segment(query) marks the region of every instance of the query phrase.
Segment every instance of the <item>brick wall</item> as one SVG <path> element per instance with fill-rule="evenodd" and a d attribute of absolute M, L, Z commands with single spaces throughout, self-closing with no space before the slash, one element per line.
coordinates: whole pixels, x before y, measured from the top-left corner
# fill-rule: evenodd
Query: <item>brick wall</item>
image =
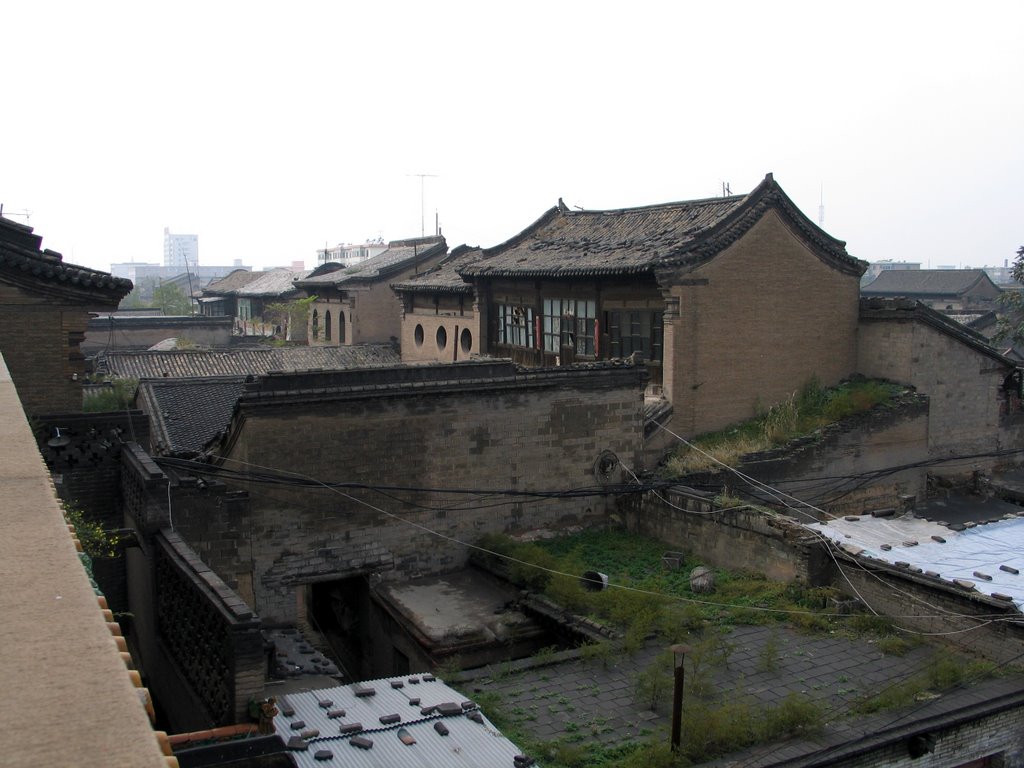
<path fill-rule="evenodd" d="M 184 504 L 174 510 L 176 527 L 227 581 L 251 575 L 257 611 L 268 621 L 294 621 L 297 585 L 379 571 L 396 578 L 457 569 L 469 554 L 459 541 L 473 541 L 486 532 L 580 525 L 603 519 L 610 507 L 593 469 L 603 451 L 613 451 L 630 470 L 640 471 L 644 369 L 621 366 L 589 370 L 558 369 L 518 372 L 509 364 L 489 363 L 324 375 L 322 382 L 355 381 L 339 399 L 299 397 L 293 404 L 268 404 L 292 395 L 265 391 L 245 400 L 225 466 L 238 469 L 237 460 L 323 480 L 430 488 L 485 489 L 475 495 L 393 491 L 394 496 L 359 490 L 293 489 L 250 483 L 250 510 L 225 504 L 193 515 Z M 553 490 L 597 485 L 596 495 L 579 498 L 504 498 L 487 495 L 489 489 Z M 397 376 L 408 379 L 389 388 L 368 383 Z M 429 534 L 416 525 L 438 532 L 449 539 Z M 287 377 L 267 377 L 268 386 Z M 617 469 L 615 481 L 628 476 Z"/>
<path fill-rule="evenodd" d="M 1016 662 L 1024 653 L 1024 625 L 1019 620 L 1020 614 L 1013 605 L 976 592 L 963 590 L 939 579 L 913 573 L 899 567 L 881 563 L 866 564 L 862 559 L 855 565 L 849 564 L 849 558 L 840 555 L 840 562 L 848 563 L 843 569 L 844 576 L 836 580 L 836 586 L 852 594 L 853 588 L 865 602 L 881 614 L 896 617 L 895 624 L 920 632 L 941 634 L 942 641 L 1000 663 Z M 990 618 L 1006 617 L 1007 621 L 996 621 L 986 624 L 984 619 L 971 619 L 972 615 Z"/>
<path fill-rule="evenodd" d="M 865 722 L 859 729 L 863 735 L 848 742 L 826 750 L 818 756 L 795 760 L 791 758 L 770 763 L 772 767 L 797 764 L 809 768 L 949 768 L 953 766 L 966 766 L 970 768 L 1018 768 L 1024 764 L 1024 738 L 1021 734 L 1024 726 L 1024 707 L 1019 693 L 1014 692 L 980 700 L 969 691 L 954 692 L 947 695 L 954 699 L 947 704 L 944 712 L 920 714 L 910 717 L 896 713 L 874 717 L 874 730 Z M 932 738 L 931 752 L 916 757 L 910 756 L 908 743 L 915 734 Z M 956 696 L 963 698 L 962 706 L 956 707 Z"/>
<path fill-rule="evenodd" d="M 129 603 L 132 614 L 130 637 L 137 660 L 170 727 L 181 732 L 246 721 L 248 700 L 263 690 L 266 672 L 261 633 L 262 624 L 251 608 L 251 599 L 235 591 L 237 584 L 224 581 L 186 541 L 177 527 L 178 511 L 189 505 L 195 513 L 185 519 L 202 520 L 204 512 L 232 505 L 222 483 L 200 484 L 196 478 L 172 478 L 163 473 L 137 443 L 130 443 L 122 453 L 122 488 L 124 496 L 125 525 L 134 529 L 140 546 L 126 551 Z M 239 541 L 219 542 L 222 552 L 229 544 L 237 550 Z"/>
<path fill-rule="evenodd" d="M 62 304 L 54 298 L 30 295 L 12 286 L 0 284 L 0 326 L 5 330 L 0 336 L 0 351 L 3 355 L 25 411 L 30 414 L 82 410 L 81 381 L 74 379 L 85 373 L 84 361 L 77 347 L 85 332 L 89 315 L 87 307 Z"/>
<path fill-rule="evenodd" d="M 233 317 L 102 317 L 89 320 L 82 348 L 84 354 L 93 355 L 103 351 L 130 350 L 144 350 L 168 338 L 176 338 L 193 342 L 202 347 L 227 347 L 232 340 Z"/>
<path fill-rule="evenodd" d="M 631 532 L 661 540 L 673 549 L 697 557 L 712 567 L 748 570 L 778 581 L 796 581 L 811 585 L 823 585 L 832 577 L 826 554 L 818 539 L 797 523 L 784 517 L 770 517 L 763 512 L 747 509 L 715 510 L 711 495 L 682 491 L 647 493 L 637 503 L 619 505 L 627 526 Z"/>
<path fill-rule="evenodd" d="M 123 514 L 121 502 L 121 452 L 126 442 L 135 439 L 148 442 L 148 416 L 138 411 L 125 412 L 52 414 L 39 416 L 33 425 L 39 449 L 54 480 L 54 484 L 62 501 L 81 510 L 85 521 L 99 523 L 106 531 L 123 528 Z M 120 554 L 115 557 L 93 558 L 93 568 L 96 579 L 111 609 L 116 613 L 128 611 L 124 557 Z M 58 432 L 70 441 L 65 445 L 49 445 Z"/>
<path fill-rule="evenodd" d="M 792 513 L 804 520 L 824 517 L 798 502 L 806 502 L 832 515 L 865 514 L 874 510 L 905 507 L 904 497 L 923 498 L 926 491 L 926 466 L 912 467 L 896 472 L 890 468 L 927 461 L 928 457 L 929 402 L 924 396 L 906 393 L 897 404 L 878 408 L 824 428 L 816 435 L 778 449 L 748 456 L 737 468 L 743 475 L 789 494 L 789 502 L 802 511 Z M 684 481 L 697 487 L 721 487 L 752 495 L 767 504 L 778 506 L 773 495 L 739 479 L 735 473 L 723 471 L 689 476 Z"/>
<path fill-rule="evenodd" d="M 714 430 L 755 415 L 756 409 L 782 401 L 814 376 L 828 386 L 855 372 L 859 284 L 857 276 L 845 274 L 826 265 L 797 238 L 774 211 L 770 211 L 744 236 L 705 265 L 685 275 L 685 282 L 672 286 L 670 295 L 678 301 L 678 317 L 666 318 L 665 343 L 669 362 L 664 372 L 666 392 L 675 406 L 672 430 L 688 436 Z"/>
<path fill-rule="evenodd" d="M 378 282 L 342 284 L 340 291 L 332 286 L 325 286 L 321 289 L 308 289 L 318 294 L 318 300 L 312 303 L 307 331 L 310 345 L 326 346 L 343 344 L 384 343 L 402 336 L 401 318 L 402 312 L 401 300 L 389 286 L 421 273 L 435 265 L 445 254 L 439 251 L 436 256 L 397 272 Z M 338 309 L 344 309 L 346 316 L 346 330 L 344 342 L 340 341 L 338 331 Z M 326 341 L 323 324 L 326 311 L 331 311 L 331 341 Z M 318 337 L 315 341 L 312 330 L 312 309 L 318 310 L 320 328 Z"/>
<path fill-rule="evenodd" d="M 433 302 L 434 295 L 422 294 L 411 294 L 412 306 L 403 312 L 400 343 L 403 362 L 451 362 L 468 359 L 480 352 L 481 336 L 479 320 L 474 311 L 472 297 L 464 294 L 441 293 L 436 295 L 438 303 Z M 444 329 L 444 345 L 440 345 L 438 333 L 440 328 Z"/>
<path fill-rule="evenodd" d="M 1020 414 L 1007 414 L 1008 398 L 1001 388 L 1010 369 L 991 357 L 925 323 L 910 319 L 867 320 L 860 324 L 858 371 L 867 376 L 885 378 L 913 386 L 930 398 L 929 451 L 932 458 L 990 453 L 1020 446 L 1022 434 Z M 987 469 L 998 463 L 998 458 L 981 456 L 963 462 L 934 468 L 934 472 L 970 474 L 974 469 Z"/>

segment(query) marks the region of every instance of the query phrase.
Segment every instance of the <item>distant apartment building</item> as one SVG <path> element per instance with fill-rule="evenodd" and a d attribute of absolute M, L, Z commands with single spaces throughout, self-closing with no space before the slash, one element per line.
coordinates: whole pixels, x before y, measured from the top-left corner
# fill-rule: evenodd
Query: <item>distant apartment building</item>
<path fill-rule="evenodd" d="M 164 233 L 164 255 L 163 262 L 165 267 L 179 268 L 183 271 L 186 266 L 192 268 L 198 264 L 198 234 L 172 234 L 165 226 Z"/>
<path fill-rule="evenodd" d="M 338 263 L 343 264 L 347 267 L 360 263 L 381 253 L 388 249 L 388 245 L 381 239 L 374 241 L 368 241 L 362 244 L 339 244 L 335 246 L 317 250 L 317 266 L 329 263 Z"/>

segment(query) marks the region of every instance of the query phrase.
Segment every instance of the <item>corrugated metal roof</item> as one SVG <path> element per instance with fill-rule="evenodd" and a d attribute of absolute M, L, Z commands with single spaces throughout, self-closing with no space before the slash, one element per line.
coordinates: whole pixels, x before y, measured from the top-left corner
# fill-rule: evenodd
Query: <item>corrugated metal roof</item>
<path fill-rule="evenodd" d="M 881 518 L 865 517 L 831 520 L 826 524 L 816 523 L 805 526 L 840 545 L 846 551 L 892 564 L 905 563 L 923 573 L 932 572 L 947 583 L 957 579 L 971 582 L 979 592 L 990 595 L 994 593 L 1008 595 L 1019 609 L 1024 605 L 1024 576 L 999 569 L 1003 565 L 1024 573 L 1024 519 L 1018 518 L 997 521 L 957 531 L 939 523 L 907 515 L 899 518 Z M 976 572 L 984 574 L 988 579 L 976 576 Z"/>
<path fill-rule="evenodd" d="M 97 358 L 97 370 L 112 376 L 141 379 L 260 375 L 275 371 L 340 370 L 356 368 L 393 366 L 401 363 L 400 354 L 390 345 L 377 344 L 333 347 L 293 347 L 227 350 L 180 350 L 157 352 L 109 352 Z"/>
<path fill-rule="evenodd" d="M 421 766 L 464 768 L 515 768 L 515 756 L 521 754 L 520 749 L 500 733 L 472 702 L 468 702 L 456 691 L 428 675 L 409 675 L 287 695 L 278 700 L 279 714 L 273 719 L 278 736 L 286 742 L 298 735 L 306 748 L 289 751 L 300 768 L 339 766 L 346 768 L 387 768 Z M 359 737 L 373 742 L 369 749 L 360 748 L 352 742 Z M 403 729 L 415 742 L 407 745 L 398 736 Z M 356 696 L 356 690 L 373 689 L 373 696 Z M 361 728 L 342 734 L 342 728 L 360 723 Z M 381 718 L 397 714 L 397 722 L 382 723 Z M 448 733 L 444 736 L 434 727 L 441 722 Z M 310 728 L 318 733 L 301 738 L 303 732 L 311 733 Z M 318 759 L 317 752 L 330 752 L 329 758 L 324 754 Z"/>

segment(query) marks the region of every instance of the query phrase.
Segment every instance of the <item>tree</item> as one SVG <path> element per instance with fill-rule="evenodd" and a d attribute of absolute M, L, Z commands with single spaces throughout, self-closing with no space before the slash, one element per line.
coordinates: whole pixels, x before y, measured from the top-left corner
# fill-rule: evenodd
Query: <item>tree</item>
<path fill-rule="evenodd" d="M 154 289 L 152 305 L 161 309 L 164 315 L 192 315 L 192 307 L 191 300 L 180 287 L 173 283 L 164 283 Z"/>
<path fill-rule="evenodd" d="M 1011 277 L 1023 287 L 1005 291 L 999 298 L 1001 309 L 997 323 L 997 330 L 993 338 L 996 342 L 1004 342 L 1008 341 L 1013 344 L 1024 343 L 1024 244 L 1017 249 L 1015 260 L 1011 269 Z"/>
<path fill-rule="evenodd" d="M 268 304 L 264 309 L 263 320 L 276 326 L 280 326 L 284 337 L 288 339 L 291 329 L 305 328 L 312 305 L 317 299 L 316 294 L 305 298 L 300 298 L 289 301 Z"/>

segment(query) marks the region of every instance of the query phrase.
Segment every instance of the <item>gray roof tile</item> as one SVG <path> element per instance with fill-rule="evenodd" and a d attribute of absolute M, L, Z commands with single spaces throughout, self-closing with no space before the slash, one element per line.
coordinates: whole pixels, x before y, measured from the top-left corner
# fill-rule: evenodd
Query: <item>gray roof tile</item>
<path fill-rule="evenodd" d="M 527 229 L 506 242 L 483 252 L 483 258 L 459 270 L 464 277 L 568 277 L 639 273 L 662 267 L 697 265 L 713 257 L 752 227 L 769 207 L 779 211 L 824 260 L 837 269 L 860 276 L 868 265 L 847 255 L 844 243 L 822 231 L 801 213 L 769 175 L 748 195 L 677 202 L 643 207 L 601 211 L 571 211 L 561 201 Z"/>
<path fill-rule="evenodd" d="M 320 286 L 328 286 L 343 285 L 347 283 L 372 282 L 383 280 L 422 259 L 445 251 L 447 246 L 443 237 L 430 237 L 396 241 L 392 241 L 387 250 L 352 267 L 311 276 L 296 282 L 298 286 L 313 290 Z"/>
<path fill-rule="evenodd" d="M 398 365 L 401 361 L 397 351 L 392 345 L 376 344 L 332 347 L 290 347 L 228 350 L 180 350 L 157 352 L 108 352 L 97 359 L 97 370 L 116 377 L 141 379 L 261 375 L 273 371 L 334 370 Z"/>
<path fill-rule="evenodd" d="M 466 293 L 472 292 L 472 286 L 459 274 L 458 270 L 469 266 L 482 258 L 482 250 L 477 247 L 460 246 L 453 250 L 449 257 L 436 267 L 422 274 L 392 285 L 396 291 Z"/>
<path fill-rule="evenodd" d="M 87 298 L 98 297 L 105 303 L 115 304 L 132 290 L 132 281 L 100 271 L 65 263 L 60 253 L 41 248 L 42 238 L 34 233 L 31 227 L 0 217 L 0 275 L 6 278 L 5 282 L 24 285 L 30 284 L 37 289 L 63 294 L 72 294 Z"/>
<path fill-rule="evenodd" d="M 962 295 L 988 282 L 992 288 L 998 289 L 983 269 L 965 269 L 937 270 L 888 270 L 881 272 L 875 280 L 862 288 L 862 295 L 901 295 L 905 296 L 942 295 Z"/>
<path fill-rule="evenodd" d="M 140 383 L 137 400 L 150 415 L 151 433 L 154 452 L 162 455 L 191 456 L 201 453 L 205 445 L 226 428 L 243 387 L 244 377 L 226 378 L 178 379 L 147 380 Z"/>

